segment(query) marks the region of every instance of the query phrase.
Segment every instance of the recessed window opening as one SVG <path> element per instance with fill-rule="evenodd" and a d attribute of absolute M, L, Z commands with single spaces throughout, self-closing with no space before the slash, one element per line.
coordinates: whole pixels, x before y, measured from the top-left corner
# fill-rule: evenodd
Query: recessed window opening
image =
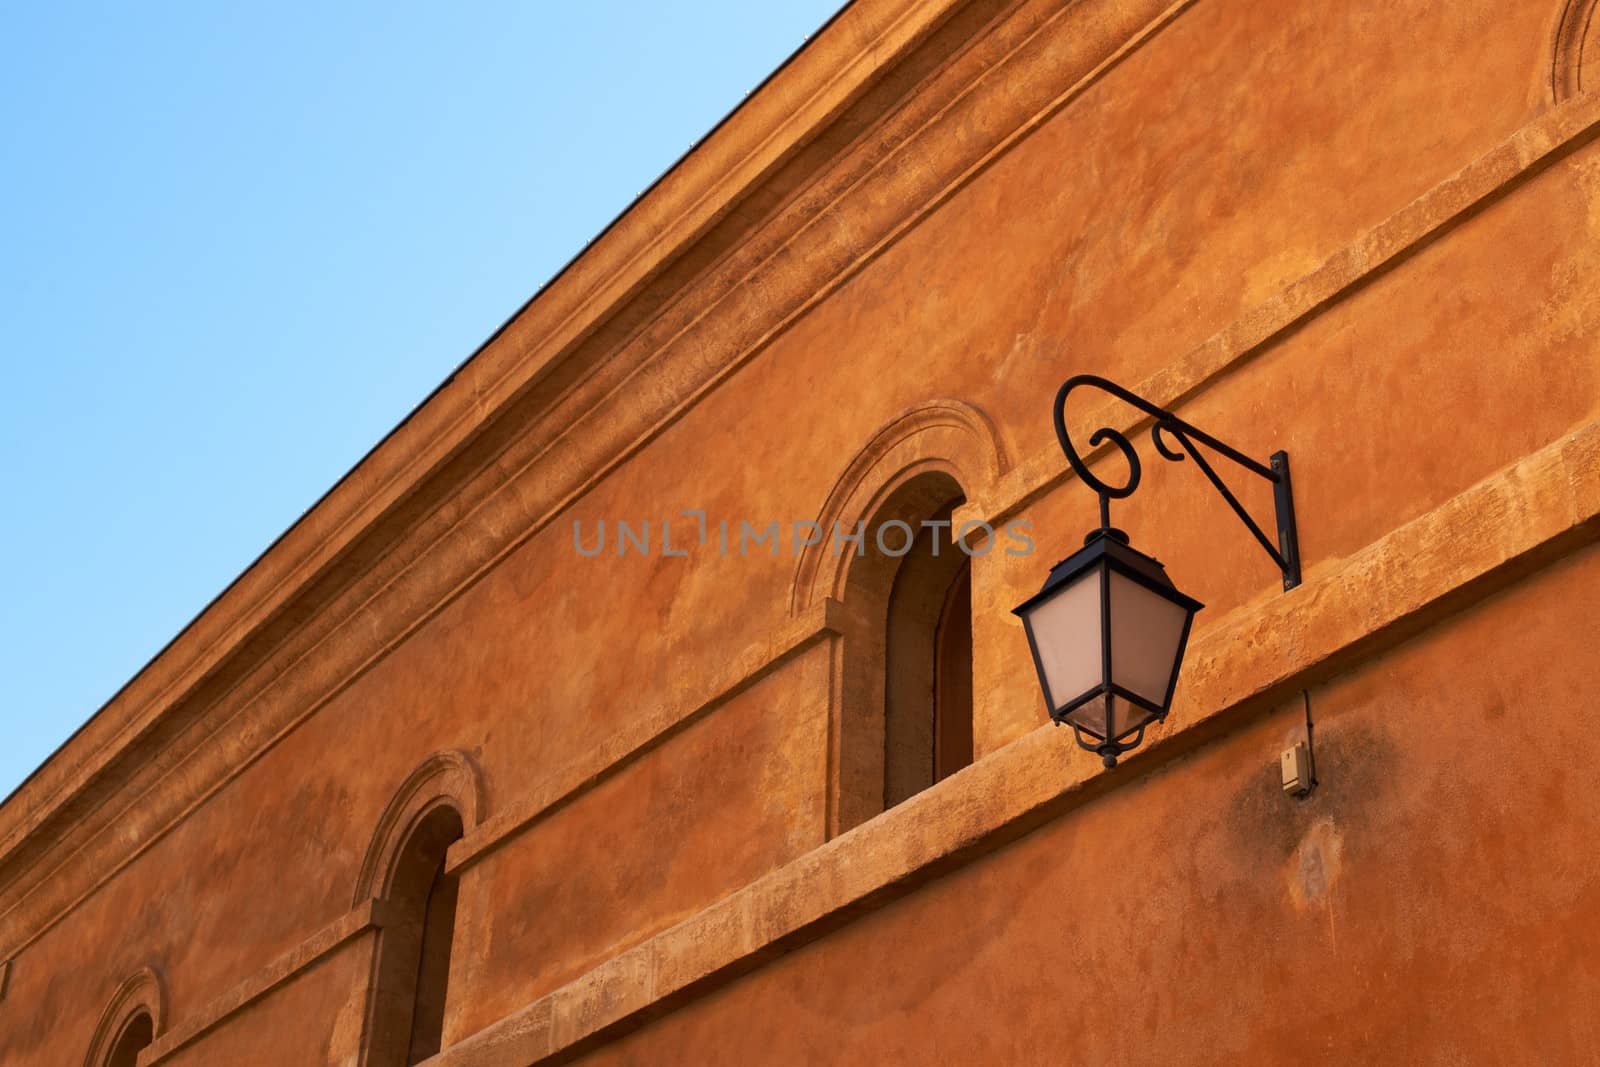
<path fill-rule="evenodd" d="M 452 807 L 438 807 L 422 817 L 399 855 L 388 893 L 395 918 L 385 929 L 379 980 L 383 984 L 380 1053 L 373 1061 L 386 1067 L 410 1067 L 441 1051 L 458 894 L 458 879 L 446 871 L 446 853 L 450 845 L 463 836 L 462 816 Z"/>
<path fill-rule="evenodd" d="M 141 1011 L 130 1018 L 125 1025 L 113 1044 L 111 1053 L 106 1062 L 106 1067 L 137 1067 L 137 1060 L 140 1053 L 152 1044 L 154 1035 L 154 1027 L 152 1017 L 146 1012 Z"/>
<path fill-rule="evenodd" d="M 972 759 L 972 696 L 971 559 L 953 538 L 952 514 L 963 499 L 959 495 L 943 500 L 932 513 L 921 517 L 911 549 L 898 561 L 886 609 L 884 677 L 884 808 L 891 807 L 969 764 Z"/>

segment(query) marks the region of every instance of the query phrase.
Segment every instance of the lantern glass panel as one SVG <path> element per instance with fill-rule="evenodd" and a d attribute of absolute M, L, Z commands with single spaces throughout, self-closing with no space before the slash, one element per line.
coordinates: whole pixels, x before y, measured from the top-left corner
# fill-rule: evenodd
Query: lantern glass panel
<path fill-rule="evenodd" d="M 1119 738 L 1152 719 L 1153 713 L 1123 698 L 1101 693 L 1077 708 L 1064 717 L 1066 721 L 1094 739 L 1102 741 Z M 1112 700 L 1112 718 L 1109 737 L 1107 736 L 1106 699 Z"/>
<path fill-rule="evenodd" d="M 1179 653 L 1190 611 L 1185 607 L 1112 569 L 1109 576 L 1112 677 L 1114 683 L 1158 707 L 1164 705 L 1178 664 Z"/>
<path fill-rule="evenodd" d="M 1097 565 L 1027 611 L 1025 619 L 1035 646 L 1048 700 L 1053 711 L 1103 683 L 1103 667 L 1101 621 L 1101 589 L 1105 568 Z"/>

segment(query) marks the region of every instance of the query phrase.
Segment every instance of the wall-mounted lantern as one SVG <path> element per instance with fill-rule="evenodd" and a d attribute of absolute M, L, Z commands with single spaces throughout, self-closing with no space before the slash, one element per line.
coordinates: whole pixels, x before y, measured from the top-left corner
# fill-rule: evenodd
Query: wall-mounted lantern
<path fill-rule="evenodd" d="M 1151 436 L 1157 452 L 1168 461 L 1183 461 L 1185 452 L 1213 484 L 1281 570 L 1285 591 L 1300 584 L 1299 558 L 1287 453 L 1274 452 L 1269 466 L 1257 462 L 1126 389 L 1098 376 L 1080 375 L 1068 379 L 1057 392 L 1054 405 L 1055 431 L 1073 471 L 1099 495 L 1101 527 L 1089 534 L 1082 549 L 1053 567 L 1041 591 L 1013 610 L 1022 618 L 1051 720 L 1072 726 L 1078 745 L 1101 755 L 1106 768 L 1114 767 L 1120 754 L 1138 746 L 1148 725 L 1163 720 L 1169 710 L 1194 614 L 1203 605 L 1176 589 L 1160 562 L 1132 548 L 1126 534 L 1110 526 L 1110 499 L 1130 496 L 1143 474 L 1136 451 L 1126 436 L 1112 428 L 1099 428 L 1089 439 L 1092 447 L 1109 441 L 1121 451 L 1130 468 L 1127 482 L 1115 487 L 1095 478 L 1073 446 L 1063 416 L 1067 394 L 1081 384 L 1103 389 L 1153 417 Z M 1203 445 L 1273 484 L 1279 537 L 1275 546 L 1240 504 L 1196 445 Z M 1174 451 L 1165 438 L 1175 440 L 1183 451 Z"/>

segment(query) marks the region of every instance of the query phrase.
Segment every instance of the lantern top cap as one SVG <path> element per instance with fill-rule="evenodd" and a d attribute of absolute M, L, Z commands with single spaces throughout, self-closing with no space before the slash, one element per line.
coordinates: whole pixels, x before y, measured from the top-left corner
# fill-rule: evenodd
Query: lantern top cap
<path fill-rule="evenodd" d="M 1023 616 L 1061 587 L 1077 578 L 1085 572 L 1102 563 L 1193 612 L 1204 608 L 1203 604 L 1178 590 L 1159 561 L 1131 547 L 1126 534 L 1119 530 L 1102 528 L 1089 535 L 1083 548 L 1053 566 L 1040 592 L 1013 609 L 1013 614 Z"/>

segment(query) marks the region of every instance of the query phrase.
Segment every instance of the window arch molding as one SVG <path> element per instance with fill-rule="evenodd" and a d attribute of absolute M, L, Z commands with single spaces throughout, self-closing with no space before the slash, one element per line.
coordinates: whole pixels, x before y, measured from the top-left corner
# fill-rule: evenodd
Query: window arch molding
<path fill-rule="evenodd" d="M 961 554 L 934 549 L 924 521 L 961 521 L 962 514 L 982 515 L 1008 465 L 1005 449 L 989 417 L 965 401 L 938 399 L 907 410 L 879 428 L 846 465 L 829 492 L 815 520 L 821 532 L 817 544 L 806 546 L 797 562 L 790 607 L 795 616 L 830 598 L 844 607 L 831 647 L 826 825 L 829 837 L 842 833 L 932 783 L 949 770 L 936 747 L 942 737 L 957 740 L 958 764 L 971 761 L 972 746 L 970 589 L 972 569 Z M 937 679 L 943 666 L 965 659 L 965 700 L 946 705 Z M 876 527 L 896 521 L 916 532 L 906 554 L 875 546 Z M 939 636 L 954 609 L 966 613 L 964 647 L 945 648 Z M 834 530 L 853 534 L 865 528 L 867 543 L 859 555 L 854 545 L 835 552 Z"/>
<path fill-rule="evenodd" d="M 162 1033 L 165 1013 L 165 991 L 160 975 L 153 967 L 144 966 L 122 981 L 102 1012 L 94 1031 L 85 1061 L 86 1067 L 109 1067 L 131 1027 L 139 1024 L 141 1016 L 149 1020 L 150 1042 Z"/>
<path fill-rule="evenodd" d="M 440 1051 L 444 1038 L 450 970 L 457 920 L 458 882 L 447 866 L 448 849 L 480 823 L 484 807 L 482 774 L 468 753 L 446 749 L 428 756 L 405 779 L 381 814 L 356 881 L 355 905 L 378 899 L 384 903 L 372 955 L 358 1062 L 364 1067 L 399 1067 L 420 1062 Z"/>
<path fill-rule="evenodd" d="M 1006 452 L 991 420 L 979 408 L 959 400 L 937 399 L 907 410 L 883 425 L 851 459 L 829 492 L 815 520 L 822 533 L 818 544 L 805 546 L 796 565 L 791 597 L 791 615 L 798 616 L 825 597 L 844 600 L 852 557 L 849 551 L 834 554 L 832 540 L 835 528 L 849 532 L 880 513 L 895 494 L 914 480 L 933 473 L 946 474 L 962 487 L 969 503 L 988 498 L 994 485 L 1009 469 Z"/>
<path fill-rule="evenodd" d="M 446 807 L 454 809 L 460 818 L 465 832 L 470 832 L 482 819 L 484 790 L 481 773 L 470 756 L 461 750 L 444 750 L 429 755 L 407 777 L 381 814 L 358 875 L 352 905 L 358 906 L 373 898 L 388 898 L 401 853 L 417 827 L 433 812 Z"/>
<path fill-rule="evenodd" d="M 1556 24 L 1550 73 L 1551 102 L 1560 103 L 1584 91 L 1584 64 L 1586 47 L 1594 21 L 1597 0 L 1564 0 Z"/>

